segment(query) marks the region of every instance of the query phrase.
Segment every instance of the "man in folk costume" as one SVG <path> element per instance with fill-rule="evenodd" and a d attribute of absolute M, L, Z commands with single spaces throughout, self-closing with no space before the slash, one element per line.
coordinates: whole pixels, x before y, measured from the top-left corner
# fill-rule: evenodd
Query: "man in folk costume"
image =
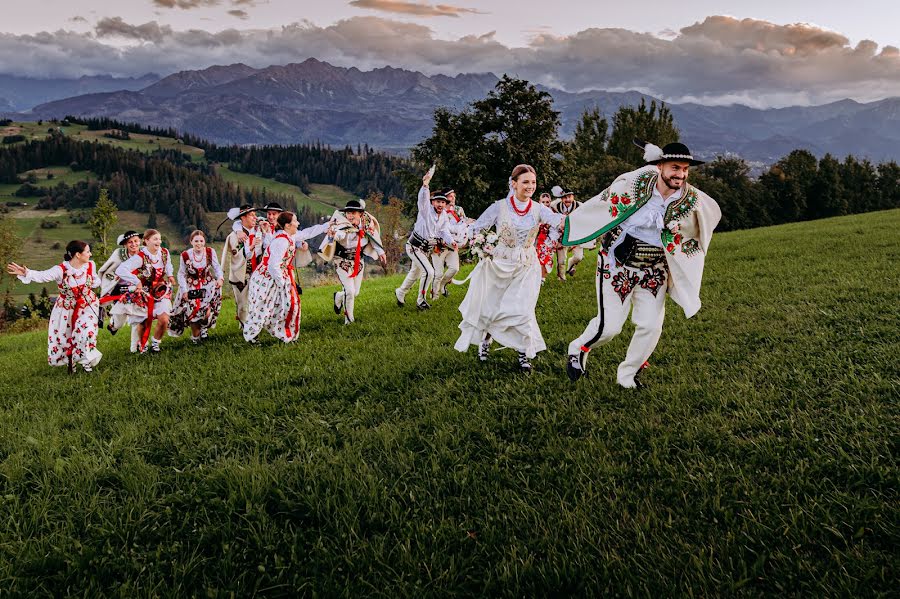
<path fill-rule="evenodd" d="M 682 143 L 669 143 L 661 150 L 657 146 L 634 140 L 644 151 L 646 166 L 618 177 L 611 186 L 570 214 L 566 220 L 562 243 L 571 246 L 601 238 L 596 281 L 598 312 L 581 335 L 569 344 L 567 374 L 574 381 L 585 375 L 588 352 L 616 336 L 621 330 L 630 310 L 635 330 L 624 360 L 618 367 L 617 383 L 624 388 L 641 387 L 639 375 L 656 346 L 662 332 L 666 292 L 681 307 L 690 319 L 701 307 L 699 295 L 705 259 L 713 231 L 722 216 L 719 207 L 711 197 L 687 183 L 690 167 L 704 163 L 694 159 L 689 149 Z"/>
<path fill-rule="evenodd" d="M 564 282 L 567 274 L 574 277 L 577 265 L 584 259 L 584 250 L 595 247 L 593 243 L 576 246 L 573 250 L 560 245 L 556 250 L 557 266 L 557 277 Z M 550 203 L 550 209 L 566 217 L 583 204 L 575 200 L 575 193 L 568 190 L 564 191 L 560 186 L 554 186 L 551 190 L 556 199 Z M 571 250 L 572 256 L 568 260 L 568 254 Z"/>
<path fill-rule="evenodd" d="M 236 317 L 242 329 L 247 319 L 249 302 L 248 295 L 248 286 L 250 277 L 261 261 L 263 253 L 263 234 L 257 226 L 256 209 L 246 203 L 239 208 L 233 208 L 228 211 L 228 218 L 234 221 L 232 232 L 227 237 L 220 258 L 220 267 L 228 276 L 228 280 L 231 285 L 236 305 Z M 226 258 L 230 261 L 229 268 L 225 269 Z"/>
<path fill-rule="evenodd" d="M 334 293 L 334 309 L 336 314 L 344 314 L 344 325 L 354 323 L 354 309 L 355 299 L 360 293 L 365 266 L 364 255 L 377 260 L 385 267 L 386 257 L 381 240 L 379 223 L 366 209 L 365 201 L 360 199 L 349 200 L 345 207 L 335 212 L 332 218 L 328 235 L 320 246 L 320 255 L 327 261 L 331 261 L 335 264 L 336 272 L 342 286 L 342 290 Z"/>
<path fill-rule="evenodd" d="M 266 212 L 266 218 L 262 220 L 257 219 L 256 226 L 262 238 L 262 250 L 265 250 L 275 234 L 278 216 L 285 210 L 278 203 L 272 202 L 259 209 L 254 210 Z M 232 230 L 238 235 L 238 241 L 246 242 L 249 235 L 243 231 L 242 222 L 236 221 L 233 223 Z"/>
<path fill-rule="evenodd" d="M 406 251 L 412 262 L 411 268 L 401 286 L 394 291 L 398 306 L 404 306 L 406 293 L 411 289 L 415 281 L 419 280 L 419 290 L 416 304 L 418 309 L 425 310 L 430 308 L 426 298 L 432 288 L 435 272 L 430 259 L 430 254 L 439 239 L 452 248 L 456 245 L 450 231 L 449 217 L 445 211 L 448 199 L 439 193 L 430 194 L 428 185 L 434 173 L 433 167 L 423 177 L 423 184 L 419 192 L 417 202 L 418 212 L 413 231 L 406 245 Z"/>
<path fill-rule="evenodd" d="M 447 206 L 445 210 L 448 216 L 449 228 L 456 247 L 446 245 L 442 240 L 438 241 L 431 255 L 432 265 L 435 271 L 434 285 L 431 299 L 436 300 L 440 295 L 449 296 L 448 285 L 459 271 L 460 265 L 459 249 L 465 246 L 469 221 L 466 217 L 462 207 L 456 205 L 456 192 L 451 188 L 447 188 L 437 193 L 447 198 Z"/>
<path fill-rule="evenodd" d="M 137 231 L 130 230 L 118 236 L 117 244 L 121 247 L 114 251 L 96 273 L 101 277 L 100 308 L 100 323 L 102 327 L 103 315 L 106 305 L 114 303 L 120 299 L 126 290 L 127 285 L 123 283 L 115 273 L 118 266 L 131 257 L 139 253 L 141 245 L 141 236 Z M 111 315 L 107 328 L 114 336 L 121 327 L 126 324 L 128 317 L 124 314 Z M 133 345 L 136 331 L 132 329 Z"/>

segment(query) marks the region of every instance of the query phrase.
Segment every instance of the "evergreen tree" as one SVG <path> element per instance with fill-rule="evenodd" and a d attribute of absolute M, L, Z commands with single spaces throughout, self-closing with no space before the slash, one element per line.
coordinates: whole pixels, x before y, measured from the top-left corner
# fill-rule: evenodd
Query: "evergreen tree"
<path fill-rule="evenodd" d="M 117 210 L 116 206 L 109 197 L 108 188 L 100 188 L 99 197 L 95 206 L 88 224 L 94 239 L 98 240 L 98 244 L 93 249 L 93 253 L 96 261 L 100 263 L 104 262 L 111 252 L 109 234 L 117 222 Z"/>

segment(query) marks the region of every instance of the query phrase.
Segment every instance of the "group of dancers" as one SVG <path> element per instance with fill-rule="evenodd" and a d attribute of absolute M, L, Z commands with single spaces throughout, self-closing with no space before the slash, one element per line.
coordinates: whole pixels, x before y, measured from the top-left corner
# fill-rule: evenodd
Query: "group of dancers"
<path fill-rule="evenodd" d="M 469 285 L 459 309 L 462 317 L 455 349 L 462 352 L 475 345 L 479 361 L 487 361 L 493 344 L 515 350 L 521 371 L 531 372 L 531 360 L 546 347 L 535 313 L 541 287 L 555 257 L 558 278 L 574 275 L 586 249 L 600 245 L 596 275 L 597 315 L 569 346 L 565 372 L 575 382 L 587 373 L 587 353 L 618 335 L 630 312 L 636 330 L 616 376 L 618 384 L 626 388 L 641 387 L 640 374 L 661 337 L 666 293 L 691 317 L 700 309 L 699 293 L 706 252 L 721 214 L 716 201 L 686 182 L 691 167 L 701 164 L 682 143 L 669 144 L 662 148 L 641 141 L 646 166 L 617 177 L 610 187 L 583 204 L 575 200 L 575 194 L 557 187 L 533 202 L 538 177 L 533 167 L 520 163 L 511 172 L 508 195 L 492 204 L 476 219 L 467 218 L 451 188 L 429 191 L 434 166 L 423 177 L 415 224 L 405 247 L 412 267 L 394 296 L 402 308 L 409 291 L 417 284 L 416 308 L 426 311 L 436 299 L 447 295 L 449 283 Z M 347 325 L 354 322 L 354 305 L 361 289 L 366 257 L 385 263 L 379 225 L 361 200 L 351 200 L 328 221 L 301 230 L 296 215 L 272 203 L 260 209 L 247 205 L 228 211 L 234 223 L 219 259 L 200 230 L 189 235 L 190 248 L 182 252 L 177 278 L 158 231 L 127 232 L 118 238 L 120 247 L 98 271 L 92 262 L 90 246 L 81 241 L 69 242 L 63 263 L 41 272 L 13 263 L 7 269 L 23 282 L 57 282 L 60 291 L 49 322 L 48 363 L 91 370 L 102 357 L 96 346 L 103 306 L 109 305 L 109 329 L 113 333 L 127 324 L 132 326 L 132 352 L 158 352 L 165 333 L 178 337 L 190 328 L 192 343 L 201 343 L 217 323 L 226 271 L 236 304 L 236 316 L 245 340 L 255 344 L 262 330 L 287 343 L 297 339 L 301 311 L 300 288 L 294 270 L 313 261 L 307 241 L 324 234 L 318 255 L 334 264 L 342 289 L 334 294 L 334 308 Z M 456 281 L 460 247 L 486 235 L 491 241 L 466 281 Z"/>

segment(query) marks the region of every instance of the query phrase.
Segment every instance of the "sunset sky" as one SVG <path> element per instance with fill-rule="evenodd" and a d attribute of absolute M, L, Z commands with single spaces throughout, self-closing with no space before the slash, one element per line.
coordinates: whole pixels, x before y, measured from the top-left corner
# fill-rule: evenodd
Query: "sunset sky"
<path fill-rule="evenodd" d="M 240 62 L 259 67 L 318 58 L 340 66 L 370 69 L 387 65 L 421 71 L 427 74 L 471 72 L 507 73 L 571 91 L 588 89 L 639 90 L 672 101 L 696 101 L 712 104 L 739 102 L 759 107 L 822 103 L 847 97 L 865 101 L 900 95 L 900 3 L 866 0 L 817 2 L 694 0 L 679 5 L 670 1 L 620 2 L 548 2 L 499 0 L 445 4 L 395 0 L 339 0 L 312 2 L 278 0 L 130 0 L 114 3 L 85 0 L 43 0 L 8 4 L 0 24 L 0 73 L 39 77 L 62 77 L 101 74 L 135 77 L 150 72 L 166 75 L 179 70 Z"/>

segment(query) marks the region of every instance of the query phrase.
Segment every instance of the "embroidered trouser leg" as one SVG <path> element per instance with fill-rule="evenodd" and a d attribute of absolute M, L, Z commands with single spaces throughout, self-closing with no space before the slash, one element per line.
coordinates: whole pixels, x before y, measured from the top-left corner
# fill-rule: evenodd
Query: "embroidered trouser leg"
<path fill-rule="evenodd" d="M 630 310 L 636 329 L 624 361 L 619 367 L 617 381 L 624 386 L 632 386 L 635 373 L 653 352 L 661 334 L 664 312 L 667 277 L 664 270 L 655 267 L 638 269 L 623 267 L 613 276 L 609 275 L 606 266 L 606 257 L 601 253 L 598 257 L 598 269 L 596 283 L 598 306 L 598 315 L 592 319 L 582 334 L 570 343 L 568 353 L 573 356 L 583 352 L 582 364 L 586 363 L 587 351 L 604 344 L 619 334 Z"/>
<path fill-rule="evenodd" d="M 631 319 L 635 326 L 635 330 L 627 351 L 625 359 L 619 366 L 617 370 L 617 382 L 624 387 L 634 387 L 634 377 L 642 365 L 647 361 L 654 350 L 661 336 L 665 311 L 665 288 L 655 294 L 639 285 L 632 293 L 632 306 Z"/>
<path fill-rule="evenodd" d="M 434 269 L 427 254 L 418 248 L 414 248 L 411 244 L 406 243 L 406 251 L 411 260 L 411 268 L 400 288 L 400 292 L 405 295 L 413 285 L 413 283 L 417 278 L 419 281 L 419 293 L 417 299 L 417 303 L 426 301 L 426 292 L 431 289 L 434 277 Z"/>
<path fill-rule="evenodd" d="M 242 324 L 246 322 L 248 314 L 249 300 L 249 284 L 245 284 L 243 290 L 239 290 L 237 286 L 232 285 L 232 289 L 236 306 L 236 317 Z"/>
<path fill-rule="evenodd" d="M 339 303 L 343 306 L 343 310 L 345 317 L 348 322 L 354 322 L 354 310 L 355 298 L 359 295 L 363 278 L 364 264 L 361 264 L 359 272 L 356 277 L 351 277 L 352 272 L 341 268 L 336 269 L 337 275 L 342 286 L 342 290 L 339 294 Z"/>

